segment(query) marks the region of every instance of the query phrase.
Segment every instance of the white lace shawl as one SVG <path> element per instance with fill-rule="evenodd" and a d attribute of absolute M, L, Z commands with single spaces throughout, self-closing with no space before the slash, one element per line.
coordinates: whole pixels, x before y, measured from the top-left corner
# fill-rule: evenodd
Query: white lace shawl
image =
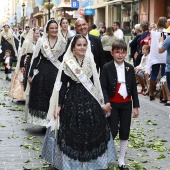
<path fill-rule="evenodd" d="M 17 75 L 20 69 L 20 65 L 21 57 L 26 54 L 29 53 L 33 53 L 35 49 L 35 45 L 36 46 L 33 42 L 33 36 L 34 32 L 32 28 L 27 35 L 25 41 L 24 41 L 21 49 L 20 50 L 17 63 L 15 70 L 15 72 Z"/>
<path fill-rule="evenodd" d="M 15 44 L 14 39 L 14 37 L 10 29 L 9 28 L 7 36 L 11 39 L 12 43 L 13 44 L 11 44 L 14 50 L 15 54 L 15 56 L 19 56 L 18 55 Z M 5 33 L 6 35 L 5 31 L 2 31 L 0 34 L 0 47 L 2 44 L 1 43 L 2 37 Z"/>

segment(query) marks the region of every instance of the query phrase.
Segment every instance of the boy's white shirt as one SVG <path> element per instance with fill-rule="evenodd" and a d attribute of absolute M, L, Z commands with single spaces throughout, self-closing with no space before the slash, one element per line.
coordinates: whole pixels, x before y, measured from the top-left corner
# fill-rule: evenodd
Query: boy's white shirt
<path fill-rule="evenodd" d="M 120 65 L 118 65 L 114 60 L 115 68 L 116 66 L 117 75 L 118 83 L 121 83 L 121 85 L 118 92 L 124 99 L 128 96 L 126 85 L 125 74 L 125 66 L 124 62 Z"/>

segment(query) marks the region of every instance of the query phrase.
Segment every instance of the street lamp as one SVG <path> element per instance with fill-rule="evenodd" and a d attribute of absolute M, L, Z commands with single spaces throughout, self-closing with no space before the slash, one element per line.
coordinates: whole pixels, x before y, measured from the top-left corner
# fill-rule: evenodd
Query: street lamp
<path fill-rule="evenodd" d="M 22 4 L 23 12 L 23 31 L 24 29 L 24 25 L 25 19 L 24 16 L 25 18 L 24 13 L 25 7 L 25 3 Z"/>
<path fill-rule="evenodd" d="M 17 26 L 17 15 L 15 11 L 15 26 Z"/>
<path fill-rule="evenodd" d="M 48 8 L 48 18 L 50 21 L 50 8 Z M 49 4 L 50 7 L 50 0 L 48 0 Z"/>

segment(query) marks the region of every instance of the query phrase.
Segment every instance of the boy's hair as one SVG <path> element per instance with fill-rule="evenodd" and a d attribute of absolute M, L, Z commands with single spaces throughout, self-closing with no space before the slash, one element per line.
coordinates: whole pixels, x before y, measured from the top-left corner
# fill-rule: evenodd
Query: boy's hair
<path fill-rule="evenodd" d="M 150 53 L 150 46 L 146 45 L 145 45 L 141 48 L 144 49 L 145 49 L 149 51 Z"/>
<path fill-rule="evenodd" d="M 126 45 L 125 41 L 121 40 L 115 40 L 112 45 L 112 51 L 116 50 L 115 49 L 119 50 L 120 49 L 126 51 L 127 51 L 127 43 Z"/>
<path fill-rule="evenodd" d="M 5 50 L 5 54 L 6 53 L 8 52 L 11 56 L 11 51 L 9 50 Z"/>

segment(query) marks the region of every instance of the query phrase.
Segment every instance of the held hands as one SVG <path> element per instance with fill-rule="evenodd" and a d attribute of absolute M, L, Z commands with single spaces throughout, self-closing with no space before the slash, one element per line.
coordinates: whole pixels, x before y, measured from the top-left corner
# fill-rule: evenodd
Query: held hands
<path fill-rule="evenodd" d="M 56 119 L 60 113 L 61 108 L 62 107 L 58 106 L 58 109 L 56 113 L 56 109 L 53 114 L 54 114 L 54 118 Z"/>
<path fill-rule="evenodd" d="M 111 112 L 111 110 L 112 108 L 110 103 L 107 103 L 102 107 L 106 114 Z"/>
<path fill-rule="evenodd" d="M 32 78 L 30 77 L 28 77 L 28 82 L 31 83 L 32 82 Z"/>
<path fill-rule="evenodd" d="M 140 115 L 139 114 L 138 108 L 134 108 L 133 110 L 133 114 L 132 112 L 133 116 L 131 117 L 136 118 Z"/>
<path fill-rule="evenodd" d="M 25 69 L 26 68 L 22 67 L 20 69 L 23 74 L 25 70 Z"/>

